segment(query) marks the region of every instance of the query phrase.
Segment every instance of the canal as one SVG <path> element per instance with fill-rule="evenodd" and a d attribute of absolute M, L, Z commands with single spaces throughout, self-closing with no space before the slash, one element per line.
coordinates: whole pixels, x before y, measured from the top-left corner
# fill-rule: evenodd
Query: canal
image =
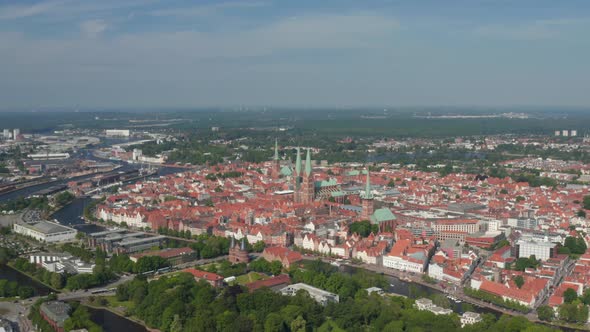
<path fill-rule="evenodd" d="M 82 218 L 84 209 L 86 206 L 92 202 L 92 198 L 76 198 L 69 204 L 54 213 L 50 218 L 56 220 L 61 224 L 70 226 L 75 228 L 79 231 L 85 233 L 91 233 L 105 230 L 106 228 L 92 224 L 86 224 Z M 185 169 L 166 167 L 161 167 L 153 177 L 164 176 L 170 174 L 186 171 Z"/>
<path fill-rule="evenodd" d="M 35 295 L 44 296 L 49 294 L 53 291 L 46 286 L 32 279 L 28 276 L 18 271 L 7 265 L 0 265 L 0 279 L 5 279 L 9 281 L 16 281 L 19 286 L 29 286 L 33 288 L 35 292 Z"/>
<path fill-rule="evenodd" d="M 383 290 L 386 292 L 410 297 L 414 296 L 421 297 L 429 297 L 435 294 L 446 296 L 446 294 L 442 292 L 420 284 L 405 281 L 393 276 L 383 275 L 388 284 L 388 288 Z M 480 313 L 487 313 L 492 314 L 498 318 L 503 314 L 498 311 L 483 307 L 481 307 L 458 300 L 456 301 L 449 299 L 451 307 L 449 308 L 460 315 L 466 311 L 474 311 Z M 351 275 L 360 269 L 358 268 L 346 265 L 340 265 L 339 271 Z M 376 272 L 368 272 L 372 274 Z"/>
<path fill-rule="evenodd" d="M 90 319 L 95 323 L 102 327 L 105 332 L 118 332 L 122 331 L 127 332 L 146 332 L 147 330 L 144 326 L 128 319 L 115 314 L 108 310 L 87 307 L 90 314 Z"/>

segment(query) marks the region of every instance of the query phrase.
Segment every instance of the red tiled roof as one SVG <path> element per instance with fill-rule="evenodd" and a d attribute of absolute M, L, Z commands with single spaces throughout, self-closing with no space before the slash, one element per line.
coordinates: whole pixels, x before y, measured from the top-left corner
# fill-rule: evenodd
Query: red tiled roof
<path fill-rule="evenodd" d="M 290 284 L 291 280 L 288 274 L 280 274 L 280 275 L 272 277 L 268 279 L 264 280 L 260 280 L 249 283 L 245 285 L 251 292 L 263 287 L 272 287 L 283 284 Z"/>
<path fill-rule="evenodd" d="M 186 269 L 182 270 L 182 272 L 186 272 L 192 274 L 195 278 L 208 280 L 209 281 L 219 281 L 224 279 L 223 277 L 217 274 L 209 272 L 198 270 L 191 268 Z"/>

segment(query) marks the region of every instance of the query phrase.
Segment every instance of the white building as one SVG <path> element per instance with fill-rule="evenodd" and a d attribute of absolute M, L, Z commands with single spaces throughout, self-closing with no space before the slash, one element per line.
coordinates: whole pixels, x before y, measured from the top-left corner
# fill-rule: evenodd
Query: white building
<path fill-rule="evenodd" d="M 562 136 L 567 137 L 569 136 L 569 131 L 567 130 L 562 130 Z"/>
<path fill-rule="evenodd" d="M 339 303 L 339 295 L 331 293 L 326 291 L 303 283 L 298 283 L 296 284 L 290 285 L 280 290 L 283 295 L 294 296 L 300 290 L 304 290 L 308 292 L 311 297 L 317 302 L 323 305 L 325 305 L 331 302 Z"/>
<path fill-rule="evenodd" d="M 140 149 L 133 149 L 132 155 L 132 159 L 137 162 L 142 155 L 142 150 Z"/>
<path fill-rule="evenodd" d="M 556 256 L 557 251 L 556 244 L 551 242 L 542 242 L 526 240 L 520 240 L 516 242 L 517 254 L 518 252 L 517 258 L 528 258 L 533 255 L 534 255 L 536 259 L 545 260 Z"/>
<path fill-rule="evenodd" d="M 434 306 L 432 300 L 425 298 L 420 298 L 415 301 L 415 305 L 418 310 L 428 310 Z"/>
<path fill-rule="evenodd" d="M 126 129 L 107 129 L 105 132 L 106 136 L 111 137 L 129 137 L 130 135 L 130 130 Z"/>
<path fill-rule="evenodd" d="M 443 308 L 435 305 L 433 304 L 432 300 L 425 298 L 420 298 L 415 301 L 415 307 L 419 310 L 426 310 L 431 312 L 435 314 L 436 315 L 450 315 L 453 311 L 450 309 Z"/>
<path fill-rule="evenodd" d="M 422 273 L 424 270 L 424 262 L 413 259 L 409 257 L 403 257 L 387 255 L 383 255 L 383 266 L 389 268 L 396 269 L 396 270 L 412 272 L 417 273 Z"/>
<path fill-rule="evenodd" d="M 467 325 L 471 325 L 479 322 L 482 321 L 481 315 L 478 313 L 468 311 L 464 313 L 463 314 L 460 319 L 461 324 L 461 328 Z"/>
<path fill-rule="evenodd" d="M 571 130 L 570 132 L 570 136 L 573 137 L 577 136 L 577 130 Z"/>
<path fill-rule="evenodd" d="M 3 129 L 3 138 L 5 139 L 9 139 L 11 138 L 10 129 Z"/>
<path fill-rule="evenodd" d="M 435 279 L 439 280 L 443 280 L 444 279 L 444 275 L 443 270 L 444 270 L 443 266 L 435 263 L 431 263 L 428 267 L 428 276 Z"/>
<path fill-rule="evenodd" d="M 13 134 L 12 138 L 15 140 L 17 139 L 20 134 L 20 129 L 17 128 L 13 130 Z"/>
<path fill-rule="evenodd" d="M 30 154 L 29 153 L 28 158 L 35 160 L 61 160 L 70 158 L 70 154 L 68 153 L 40 153 L 38 154 Z"/>
<path fill-rule="evenodd" d="M 117 210 L 109 210 L 101 208 L 98 215 L 99 219 L 107 221 L 112 221 L 118 224 L 125 222 L 128 226 L 142 228 L 146 227 L 150 227 L 149 223 L 145 222 L 145 217 L 138 211 L 127 211 L 123 209 Z"/>
<path fill-rule="evenodd" d="M 36 222 L 24 223 L 15 223 L 13 227 L 15 233 L 31 237 L 42 242 L 57 242 L 70 241 L 75 239 L 77 232 L 75 229 L 51 222 L 45 221 L 34 221 Z"/>
<path fill-rule="evenodd" d="M 84 273 L 92 273 L 95 266 L 95 264 L 87 263 L 83 262 L 83 261 L 68 254 L 54 253 L 36 253 L 30 255 L 29 258 L 30 262 L 41 266 L 50 272 L 75 274 Z"/>

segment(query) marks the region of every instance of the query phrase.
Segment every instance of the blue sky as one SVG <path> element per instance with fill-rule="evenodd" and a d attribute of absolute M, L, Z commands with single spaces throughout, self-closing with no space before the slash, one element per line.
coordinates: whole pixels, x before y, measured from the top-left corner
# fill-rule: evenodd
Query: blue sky
<path fill-rule="evenodd" d="M 441 106 L 590 106 L 590 1 L 546 0 L 372 0 L 222 1 L 128 0 L 70 0 L 14 1 L 0 0 L 0 109 L 26 109 L 43 107 L 114 108 L 161 108 L 252 105 L 257 106 Z"/>

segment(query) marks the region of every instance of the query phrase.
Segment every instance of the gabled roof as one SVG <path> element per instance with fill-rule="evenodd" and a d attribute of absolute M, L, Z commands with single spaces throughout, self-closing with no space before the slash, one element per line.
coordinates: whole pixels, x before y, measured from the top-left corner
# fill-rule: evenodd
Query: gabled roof
<path fill-rule="evenodd" d="M 217 274 L 209 272 L 198 270 L 191 268 L 187 268 L 189 269 L 182 270 L 182 272 L 186 272 L 191 274 L 196 278 L 200 279 L 204 279 L 208 281 L 219 281 L 224 279 L 223 277 Z"/>

